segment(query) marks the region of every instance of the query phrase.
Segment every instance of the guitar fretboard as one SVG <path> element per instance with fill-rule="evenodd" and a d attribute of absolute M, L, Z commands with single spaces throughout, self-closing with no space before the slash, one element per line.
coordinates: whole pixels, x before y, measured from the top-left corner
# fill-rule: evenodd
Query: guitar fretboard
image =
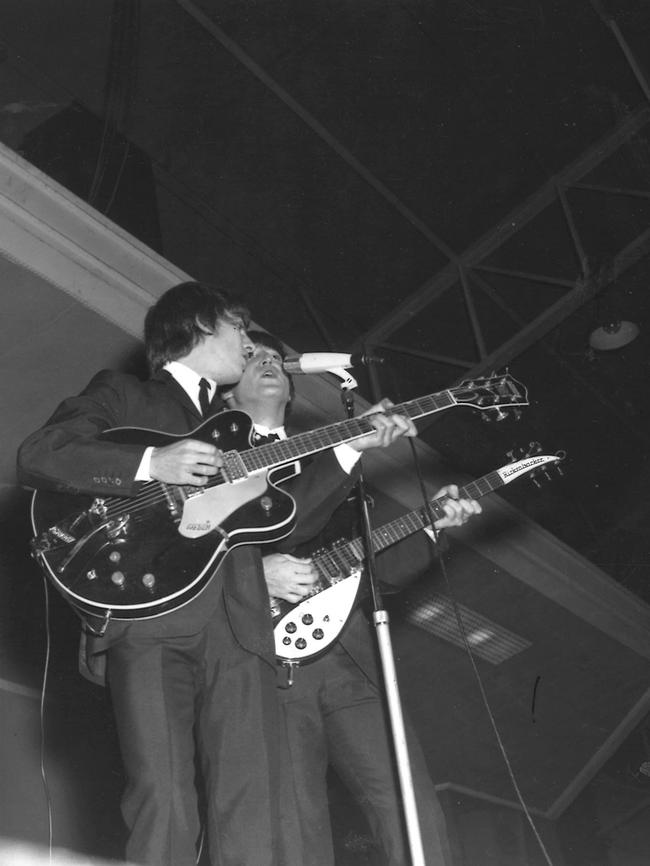
<path fill-rule="evenodd" d="M 313 558 L 313 563 L 325 579 L 330 582 L 344 577 L 359 566 L 366 556 L 362 537 L 358 537 L 346 542 L 341 542 L 324 551 L 319 551 Z M 383 525 L 372 532 L 373 552 L 379 552 L 430 525 L 428 509 L 421 507 L 410 512 Z M 478 499 L 505 484 L 498 472 L 493 471 L 459 489 L 460 498 Z M 445 516 L 444 505 L 448 497 L 430 500 L 431 511 L 435 521 Z"/>
<path fill-rule="evenodd" d="M 350 442 L 374 431 L 368 416 L 337 422 L 313 431 L 309 431 L 295 435 L 287 439 L 262 445 L 244 452 L 239 453 L 247 472 L 268 469 L 302 458 L 337 445 Z M 390 409 L 391 414 L 399 414 L 415 420 L 445 409 L 456 403 L 451 391 L 443 391 L 397 405 Z"/>

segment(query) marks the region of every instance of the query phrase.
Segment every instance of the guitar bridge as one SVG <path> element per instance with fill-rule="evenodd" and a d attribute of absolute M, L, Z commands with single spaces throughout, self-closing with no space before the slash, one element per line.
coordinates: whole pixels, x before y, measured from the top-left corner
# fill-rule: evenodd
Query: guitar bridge
<path fill-rule="evenodd" d="M 245 465 L 239 452 L 235 451 L 223 452 L 223 465 L 221 471 L 229 482 L 245 479 L 248 475 Z"/>

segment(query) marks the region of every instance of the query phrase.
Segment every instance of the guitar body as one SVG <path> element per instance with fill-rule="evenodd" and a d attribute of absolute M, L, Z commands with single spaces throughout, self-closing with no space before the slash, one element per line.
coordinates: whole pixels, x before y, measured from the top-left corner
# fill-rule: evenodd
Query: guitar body
<path fill-rule="evenodd" d="M 295 605 L 281 600 L 274 600 L 272 611 L 276 657 L 281 661 L 290 661 L 294 664 L 299 664 L 316 658 L 323 654 L 338 637 L 355 605 L 364 569 L 359 568 L 340 581 L 329 586 Z"/>
<path fill-rule="evenodd" d="M 260 544 L 279 540 L 289 534 L 294 526 L 295 504 L 291 496 L 269 482 L 268 473 L 263 469 L 231 482 L 222 477 L 210 488 L 182 488 L 153 481 L 145 483 L 135 497 L 97 497 L 37 490 L 32 499 L 33 551 L 47 574 L 68 602 L 83 613 L 123 620 L 151 618 L 169 612 L 192 600 L 206 585 L 230 549 L 243 544 Z M 177 436 L 136 428 L 117 428 L 106 431 L 100 437 L 118 443 L 162 446 L 183 439 L 199 439 L 216 444 L 228 454 L 250 449 L 251 420 L 244 413 L 230 412 L 212 417 L 189 435 Z"/>

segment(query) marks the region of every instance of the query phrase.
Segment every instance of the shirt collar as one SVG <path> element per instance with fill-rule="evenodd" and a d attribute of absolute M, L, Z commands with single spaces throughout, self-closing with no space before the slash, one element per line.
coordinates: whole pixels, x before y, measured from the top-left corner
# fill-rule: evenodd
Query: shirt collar
<path fill-rule="evenodd" d="M 201 376 L 188 366 L 178 361 L 170 361 L 164 365 L 164 368 L 186 392 L 196 407 L 200 410 L 200 406 L 198 397 L 199 393 L 199 383 L 202 378 L 206 378 L 209 386 L 209 398 L 213 399 L 216 389 L 216 381 Z"/>

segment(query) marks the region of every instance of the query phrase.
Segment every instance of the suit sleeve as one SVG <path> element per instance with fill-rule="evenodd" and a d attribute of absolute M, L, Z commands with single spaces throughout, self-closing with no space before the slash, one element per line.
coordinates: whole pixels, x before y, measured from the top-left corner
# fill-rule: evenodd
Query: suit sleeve
<path fill-rule="evenodd" d="M 124 425 L 129 414 L 129 389 L 124 385 L 128 377 L 108 371 L 103 371 L 95 376 L 83 392 L 62 402 L 43 427 L 28 437 L 18 449 L 17 472 L 20 483 L 33 488 L 54 490 L 59 492 L 122 495 L 134 495 L 142 485 L 134 480 L 144 447 L 140 445 L 121 445 L 98 439 L 101 433 L 110 428 Z"/>

